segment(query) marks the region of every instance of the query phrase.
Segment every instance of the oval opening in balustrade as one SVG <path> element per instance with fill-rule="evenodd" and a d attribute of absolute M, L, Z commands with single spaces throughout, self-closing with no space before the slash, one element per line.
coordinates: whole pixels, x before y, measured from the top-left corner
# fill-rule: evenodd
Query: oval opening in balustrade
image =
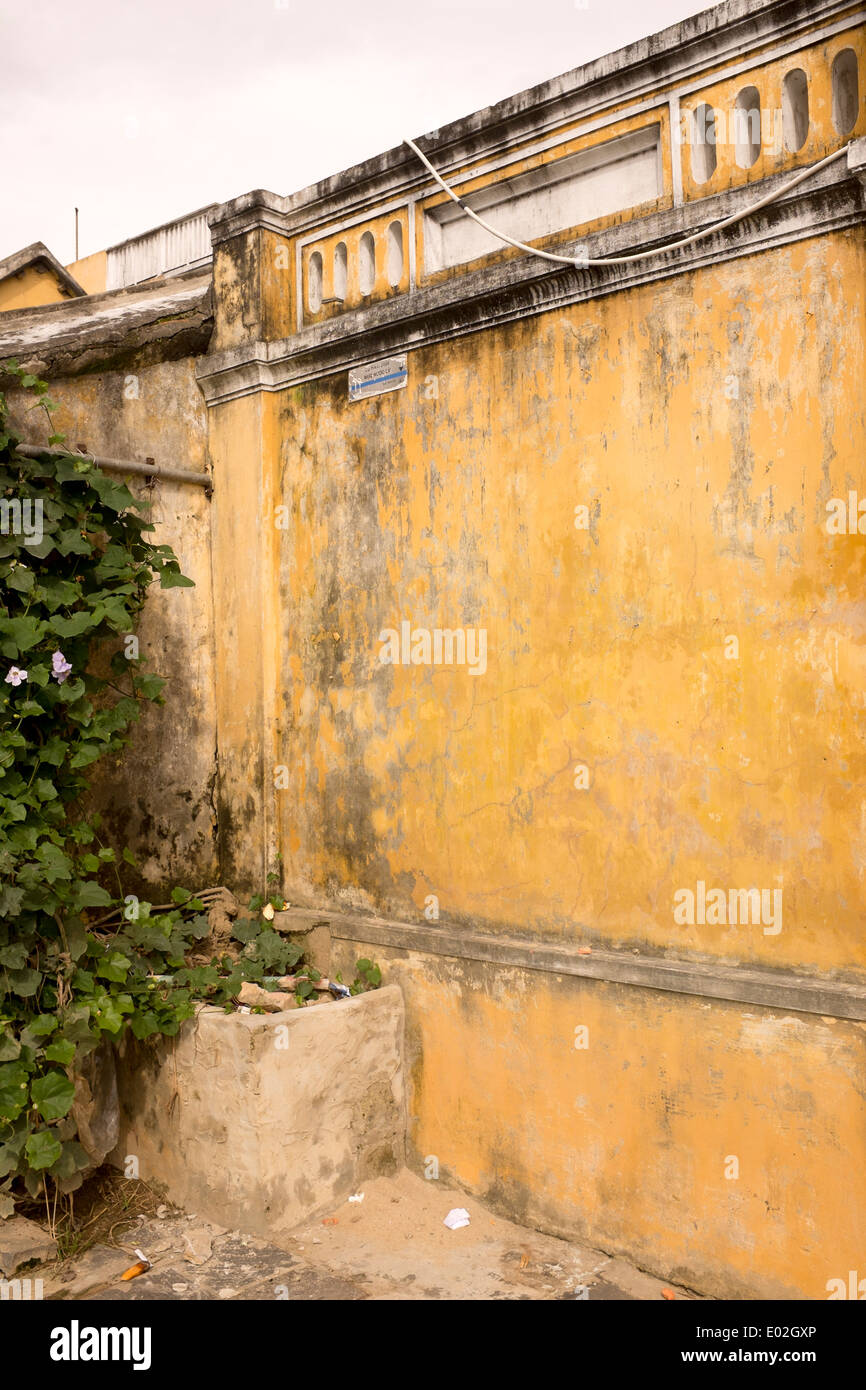
<path fill-rule="evenodd" d="M 375 245 L 373 236 L 371 232 L 367 231 L 361 235 L 359 246 L 359 283 L 361 295 L 367 296 L 372 292 L 375 282 Z"/>
<path fill-rule="evenodd" d="M 834 127 L 838 134 L 845 135 L 853 128 L 857 120 L 859 105 L 859 87 L 857 57 L 853 48 L 846 48 L 837 54 L 832 66 L 832 118 Z"/>
<path fill-rule="evenodd" d="M 308 280 L 307 299 L 310 312 L 315 313 L 319 312 L 322 304 L 323 270 L 323 260 L 320 252 L 315 251 L 310 255 L 308 271 Z"/>
<path fill-rule="evenodd" d="M 784 141 L 786 149 L 790 152 L 796 152 L 801 149 L 807 138 L 809 126 L 809 106 L 807 77 L 803 69 L 795 68 L 786 73 L 783 81 L 782 104 Z"/>
<path fill-rule="evenodd" d="M 748 86 L 740 90 L 735 102 L 734 118 L 735 156 L 738 166 L 745 169 L 750 167 L 757 161 L 761 147 L 761 123 L 760 94 L 755 86 Z"/>
<path fill-rule="evenodd" d="M 348 275 L 348 261 L 346 244 L 341 241 L 336 246 L 334 252 L 333 278 L 334 284 L 334 294 L 337 299 L 342 301 L 346 299 Z"/>
<path fill-rule="evenodd" d="M 717 165 L 716 142 L 716 119 L 714 109 L 705 103 L 700 103 L 693 112 L 691 127 L 691 161 L 692 175 L 696 182 L 701 183 L 706 182 L 715 172 Z"/>
<path fill-rule="evenodd" d="M 404 256 L 403 251 L 403 233 L 402 224 L 398 221 L 393 221 L 387 229 L 387 244 L 386 267 L 389 285 L 393 288 L 399 286 L 403 276 Z"/>

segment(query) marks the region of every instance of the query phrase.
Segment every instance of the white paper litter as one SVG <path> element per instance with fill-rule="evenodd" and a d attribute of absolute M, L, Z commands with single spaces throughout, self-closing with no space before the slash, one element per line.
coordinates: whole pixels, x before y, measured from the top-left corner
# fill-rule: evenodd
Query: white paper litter
<path fill-rule="evenodd" d="M 468 1211 L 462 1208 L 455 1208 L 450 1211 L 443 1223 L 450 1229 L 455 1230 L 468 1226 L 470 1223 L 470 1217 Z"/>
<path fill-rule="evenodd" d="M 361 1193 L 354 1194 L 349 1196 L 348 1201 L 350 1203 L 359 1203 L 363 1202 L 365 1193 L 361 1192 Z"/>

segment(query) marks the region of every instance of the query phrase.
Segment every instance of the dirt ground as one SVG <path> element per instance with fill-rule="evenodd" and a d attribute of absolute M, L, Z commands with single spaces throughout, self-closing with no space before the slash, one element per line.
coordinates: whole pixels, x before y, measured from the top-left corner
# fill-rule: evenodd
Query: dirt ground
<path fill-rule="evenodd" d="M 56 1265 L 28 1271 L 29 1277 L 43 1277 L 44 1298 L 70 1300 L 400 1300 L 647 1300 L 695 1298 L 689 1291 L 673 1287 L 597 1250 L 521 1227 L 492 1214 L 471 1196 L 403 1170 L 393 1178 L 379 1178 L 363 1185 L 363 1201 L 349 1201 L 299 1228 L 277 1246 L 237 1231 L 231 1232 L 164 1204 L 113 1227 L 110 1239 Z M 470 1225 L 453 1231 L 443 1224 L 450 1210 L 461 1207 L 469 1212 Z M 137 1249 L 151 1262 L 150 1270 L 125 1282 L 120 1275 L 137 1260 Z"/>

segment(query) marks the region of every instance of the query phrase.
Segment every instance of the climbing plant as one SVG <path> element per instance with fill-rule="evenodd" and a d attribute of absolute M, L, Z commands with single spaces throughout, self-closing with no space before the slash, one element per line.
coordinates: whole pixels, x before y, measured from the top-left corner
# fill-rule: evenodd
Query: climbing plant
<path fill-rule="evenodd" d="M 129 1031 L 139 1040 L 176 1033 L 202 999 L 230 1008 L 245 980 L 262 985 L 294 968 L 294 990 L 299 1006 L 313 997 L 319 973 L 303 963 L 301 949 L 269 926 L 280 898 L 255 897 L 231 929 L 230 949 L 190 961 L 211 932 L 212 891 L 198 898 L 182 886 L 173 889 L 171 905 L 158 907 L 125 892 L 123 876 L 137 866 L 131 845 L 108 845 L 100 816 L 88 808 L 90 778 L 100 760 L 122 752 L 145 703 L 162 703 L 163 679 L 138 660 L 134 630 L 149 589 L 157 581 L 162 589 L 190 586 L 170 546 L 152 542 L 146 505 L 84 457 L 60 451 L 31 457 L 20 452 L 4 394 L 0 393 L 0 1218 L 10 1216 L 17 1196 L 72 1192 L 92 1160 L 79 1140 L 73 1110 L 76 1074 L 87 1054 L 104 1042 L 116 1043 Z M 55 407 L 44 383 L 11 361 L 2 367 L 50 418 Z M 381 973 L 365 959 L 348 993 L 378 987 Z M 63 437 L 52 429 L 46 447 L 62 446 Z"/>
<path fill-rule="evenodd" d="M 186 941 L 204 931 L 201 920 L 180 910 L 150 919 L 146 908 L 121 936 L 89 930 L 90 917 L 124 896 L 119 867 L 135 864 L 131 849 L 104 844 L 99 815 L 86 812 L 89 777 L 99 760 L 122 751 L 145 702 L 161 702 L 162 679 L 138 660 L 126 659 L 136 648 L 128 643 L 150 587 L 156 580 L 163 589 L 190 586 L 170 546 L 150 540 L 154 528 L 125 484 L 75 455 L 26 457 L 19 451 L 5 396 L 0 393 L 0 1215 L 9 1215 L 18 1179 L 33 1197 L 44 1190 L 46 1175 L 59 1186 L 73 1186 L 87 1159 L 69 1116 L 74 1096 L 73 1065 L 87 1051 L 129 1026 L 141 1037 L 154 1030 L 172 1033 L 193 1008 L 189 988 L 161 992 L 152 985 L 153 957 L 182 966 Z M 50 418 L 55 407 L 44 383 L 11 361 L 3 368 Z M 48 446 L 62 445 L 62 436 L 51 430 Z"/>

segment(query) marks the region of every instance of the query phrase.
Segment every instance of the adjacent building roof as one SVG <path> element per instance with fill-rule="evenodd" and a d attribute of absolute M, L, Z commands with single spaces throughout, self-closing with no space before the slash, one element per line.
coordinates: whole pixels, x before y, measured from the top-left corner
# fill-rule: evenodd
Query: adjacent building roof
<path fill-rule="evenodd" d="M 80 297 L 86 294 L 85 290 L 56 258 L 44 243 L 38 241 L 7 257 L 0 260 L 0 282 L 31 267 L 40 267 L 48 269 L 53 273 L 59 284 L 62 293 L 71 297 Z"/>

